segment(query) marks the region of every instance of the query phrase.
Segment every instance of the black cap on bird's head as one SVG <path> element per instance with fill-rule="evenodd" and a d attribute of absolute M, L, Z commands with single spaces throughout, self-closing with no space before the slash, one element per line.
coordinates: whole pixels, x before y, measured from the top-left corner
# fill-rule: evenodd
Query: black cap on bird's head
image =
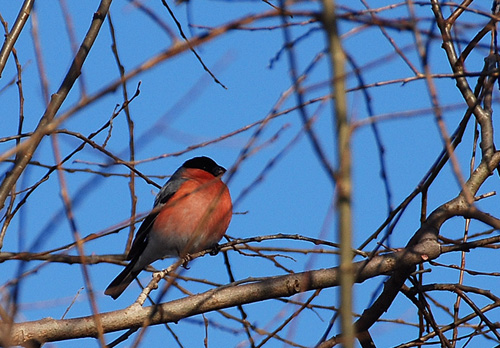
<path fill-rule="evenodd" d="M 214 161 L 210 158 L 205 156 L 196 157 L 186 161 L 181 167 L 187 168 L 200 169 L 205 171 L 217 177 L 225 173 L 226 169 L 220 166 Z"/>

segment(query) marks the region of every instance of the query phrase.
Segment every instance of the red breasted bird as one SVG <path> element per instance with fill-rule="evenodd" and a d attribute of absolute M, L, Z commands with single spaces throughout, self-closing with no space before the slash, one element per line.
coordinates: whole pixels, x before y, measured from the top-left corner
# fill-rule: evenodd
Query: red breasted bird
<path fill-rule="evenodd" d="M 221 180 L 221 176 L 225 173 L 226 169 L 220 166 L 208 157 L 195 157 L 185 162 L 171 177 L 156 196 L 153 209 L 143 222 L 135 237 L 127 257 L 130 262 L 125 268 L 110 284 L 104 292 L 114 299 L 118 298 L 121 294 L 143 269 L 154 261 L 167 257 L 182 257 L 216 246 L 225 233 L 232 217 L 232 203 L 228 188 Z"/>

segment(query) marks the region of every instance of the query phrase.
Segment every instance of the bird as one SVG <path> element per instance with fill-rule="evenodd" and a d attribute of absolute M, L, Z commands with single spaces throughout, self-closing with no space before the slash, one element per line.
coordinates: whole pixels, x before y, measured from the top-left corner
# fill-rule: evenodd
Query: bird
<path fill-rule="evenodd" d="M 227 186 L 220 178 L 227 170 L 208 157 L 203 156 L 192 158 L 186 161 L 174 173 L 161 189 L 155 199 L 153 208 L 138 230 L 126 259 L 130 261 L 125 268 L 109 285 L 104 293 L 116 300 L 144 268 L 156 260 L 168 257 L 185 257 L 200 251 L 216 247 L 228 228 L 232 215 L 232 203 L 230 194 Z"/>

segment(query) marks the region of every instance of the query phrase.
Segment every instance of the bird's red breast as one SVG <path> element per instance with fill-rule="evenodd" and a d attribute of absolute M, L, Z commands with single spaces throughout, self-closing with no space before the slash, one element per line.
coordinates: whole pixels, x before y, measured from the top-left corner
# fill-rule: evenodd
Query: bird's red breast
<path fill-rule="evenodd" d="M 232 214 L 232 204 L 228 188 L 219 178 L 203 170 L 194 168 L 186 168 L 180 177 L 185 180 L 174 195 L 169 199 L 156 218 L 151 230 L 152 238 L 162 244 L 167 243 L 170 249 L 179 255 L 190 254 L 215 246 L 224 234 L 230 222 Z"/>

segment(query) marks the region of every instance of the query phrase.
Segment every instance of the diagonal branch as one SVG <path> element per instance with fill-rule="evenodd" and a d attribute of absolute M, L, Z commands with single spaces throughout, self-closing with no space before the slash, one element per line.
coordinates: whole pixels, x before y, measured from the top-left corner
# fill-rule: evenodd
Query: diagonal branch
<path fill-rule="evenodd" d="M 481 212 L 467 203 L 463 191 L 454 199 L 442 205 L 432 212 L 419 230 L 413 236 L 407 244 L 407 248 L 411 248 L 418 245 L 426 240 L 436 240 L 441 226 L 446 221 L 452 217 L 457 216 L 461 216 L 471 218 L 478 218 L 482 221 L 487 221 L 495 227 L 500 227 L 500 221 Z M 363 314 L 355 324 L 356 330 L 359 334 L 364 334 L 380 317 L 390 307 L 396 296 L 406 280 L 415 269 L 415 264 L 398 268 L 385 283 L 384 289 L 373 305 L 366 309 Z M 465 184 L 471 194 L 476 194 L 480 186 L 490 175 L 500 162 L 500 152 L 496 152 L 492 157 L 491 161 L 483 160 L 476 170 L 472 174 Z"/>
<path fill-rule="evenodd" d="M 5 36 L 5 40 L 0 51 L 0 78 L 4 69 L 9 56 L 13 49 L 14 45 L 18 38 L 24 26 L 27 21 L 35 0 L 25 0 L 16 20 L 10 32 Z"/>
<path fill-rule="evenodd" d="M 26 144 L 24 148 L 18 155 L 11 171 L 6 176 L 0 186 L 0 209 L 2 209 L 9 193 L 28 164 L 42 139 L 46 134 L 44 130 L 46 125 L 50 123 L 54 118 L 59 109 L 68 95 L 80 73 L 87 56 L 91 49 L 96 39 L 111 4 L 111 0 L 102 0 L 97 11 L 94 15 L 91 25 L 75 57 L 69 70 L 58 91 L 51 96 L 51 100 L 35 131 L 31 137 L 25 141 Z"/>

